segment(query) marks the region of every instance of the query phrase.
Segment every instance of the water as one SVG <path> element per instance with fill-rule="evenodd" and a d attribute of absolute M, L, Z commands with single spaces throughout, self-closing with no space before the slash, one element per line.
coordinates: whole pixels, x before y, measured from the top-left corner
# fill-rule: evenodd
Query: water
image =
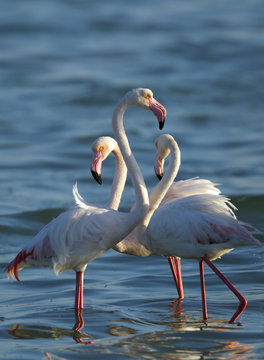
<path fill-rule="evenodd" d="M 182 164 L 178 179 L 200 176 L 221 184 L 221 189 L 239 208 L 239 218 L 252 224 L 263 231 L 264 205 L 263 86 L 264 76 L 263 65 L 264 47 L 263 2 L 259 0 L 212 2 L 208 0 L 190 1 L 137 1 L 130 2 L 64 1 L 55 0 L 42 2 L 15 0 L 1 3 L 0 22 L 0 72 L 1 84 L 0 134 L 1 205 L 0 210 L 1 270 L 41 227 L 73 203 L 71 188 L 77 179 L 80 191 L 91 203 L 105 204 L 110 190 L 114 160 L 109 158 L 103 169 L 104 186 L 95 185 L 89 172 L 92 142 L 98 135 L 112 135 L 111 117 L 114 106 L 124 93 L 134 87 L 150 87 L 157 99 L 166 106 L 168 114 L 165 130 L 176 138 L 182 151 Z M 83 312 L 84 326 L 80 334 L 72 330 L 76 321 L 73 307 L 74 289 L 74 272 L 67 272 L 56 277 L 51 269 L 27 268 L 20 274 L 23 284 L 10 282 L 1 271 L 0 330 L 1 334 L 0 357 L 16 359 L 241 359 L 264 359 L 263 274 L 263 249 L 246 248 L 233 251 L 215 263 L 248 299 L 248 307 L 239 321 L 243 326 L 227 324 L 238 302 L 210 270 L 206 268 L 206 278 L 209 319 L 207 328 L 202 322 L 198 267 L 195 261 L 182 261 L 185 300 L 179 303 L 166 259 L 153 256 L 141 259 L 109 251 L 88 266 L 85 276 L 85 307 Z M 149 188 L 157 182 L 153 173 L 154 139 L 160 134 L 151 112 L 130 108 L 126 115 L 126 131 Z M 129 181 L 120 207 L 126 211 L 134 201 L 134 194 Z M 92 341 L 85 346 L 81 341 Z"/>

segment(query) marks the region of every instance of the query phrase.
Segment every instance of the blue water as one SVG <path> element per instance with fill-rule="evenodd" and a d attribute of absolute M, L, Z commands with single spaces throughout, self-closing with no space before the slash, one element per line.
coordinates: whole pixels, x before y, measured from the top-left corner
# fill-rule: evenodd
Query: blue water
<path fill-rule="evenodd" d="M 238 217 L 264 231 L 264 185 L 263 59 L 264 55 L 264 3 L 258 0 L 212 2 L 208 0 L 174 1 L 139 1 L 127 2 L 115 0 L 110 2 L 49 0 L 44 2 L 14 0 L 1 3 L 0 20 L 0 185 L 0 264 L 2 270 L 18 252 L 46 223 L 73 204 L 71 187 L 77 179 L 81 194 L 91 203 L 106 204 L 113 175 L 114 159 L 108 159 L 103 166 L 103 187 L 95 184 L 89 172 L 92 141 L 100 135 L 112 135 L 111 116 L 116 103 L 129 90 L 136 87 L 147 87 L 153 90 L 155 98 L 167 107 L 167 119 L 163 132 L 171 133 L 178 142 L 182 152 L 182 163 L 178 179 L 200 176 L 220 184 L 221 189 L 239 209 Z M 82 341 L 94 341 L 88 345 L 79 342 L 80 334 L 72 330 L 76 321 L 73 306 L 75 273 L 65 272 L 57 278 L 50 269 L 28 268 L 19 273 L 23 284 L 8 280 L 1 270 L 0 321 L 0 358 L 25 359 L 236 359 L 264 359 L 263 270 L 263 248 L 241 248 L 214 262 L 248 299 L 247 309 L 234 325 L 227 324 L 237 305 L 237 300 L 207 267 L 206 282 L 209 320 L 207 327 L 202 324 L 198 263 L 190 260 L 182 261 L 183 280 L 185 299 L 179 303 L 166 259 L 153 256 L 142 259 L 109 251 L 88 265 L 85 277 Z M 158 183 L 153 173 L 154 139 L 160 134 L 151 112 L 130 108 L 126 114 L 125 127 L 133 151 L 139 163 L 149 188 Z M 134 193 L 129 180 L 120 208 L 126 212 L 134 201 Z M 257 237 L 263 241 L 262 233 Z"/>

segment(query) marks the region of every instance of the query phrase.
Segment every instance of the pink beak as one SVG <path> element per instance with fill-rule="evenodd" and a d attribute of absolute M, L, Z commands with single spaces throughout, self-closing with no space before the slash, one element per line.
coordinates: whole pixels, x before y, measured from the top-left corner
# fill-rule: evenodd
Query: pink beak
<path fill-rule="evenodd" d="M 93 176 L 96 181 L 100 184 L 102 184 L 101 172 L 102 162 L 102 154 L 101 152 L 97 152 L 95 153 L 94 153 L 90 169 Z"/>
<path fill-rule="evenodd" d="M 160 131 L 163 127 L 165 122 L 166 113 L 166 110 L 158 101 L 153 98 L 150 98 L 149 101 L 150 110 L 152 110 L 152 111 L 157 118 L 159 123 L 159 125 Z"/>
<path fill-rule="evenodd" d="M 163 175 L 164 159 L 162 159 L 158 157 L 157 156 L 155 160 L 154 169 L 156 174 L 160 181 L 162 179 Z"/>

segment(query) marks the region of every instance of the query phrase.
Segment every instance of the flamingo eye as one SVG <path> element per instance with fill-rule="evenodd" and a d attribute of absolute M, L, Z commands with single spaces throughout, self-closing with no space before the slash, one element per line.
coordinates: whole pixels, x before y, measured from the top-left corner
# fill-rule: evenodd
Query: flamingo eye
<path fill-rule="evenodd" d="M 103 145 L 102 147 L 101 145 L 97 150 L 97 152 L 102 152 L 104 149 Z"/>
<path fill-rule="evenodd" d="M 152 98 L 151 94 L 146 94 L 148 95 L 145 95 L 146 100 L 147 99 L 151 99 Z"/>

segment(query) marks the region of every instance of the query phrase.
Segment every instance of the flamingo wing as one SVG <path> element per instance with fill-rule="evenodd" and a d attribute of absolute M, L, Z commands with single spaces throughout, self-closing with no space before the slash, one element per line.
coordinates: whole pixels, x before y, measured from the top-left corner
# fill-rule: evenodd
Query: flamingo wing
<path fill-rule="evenodd" d="M 95 207 L 87 205 L 87 208 L 76 207 L 60 215 L 52 224 L 50 231 L 51 245 L 56 254 L 56 258 L 52 260 L 55 273 L 71 269 L 77 271 L 83 271 L 86 267 L 86 265 L 112 247 L 116 240 L 124 231 L 124 237 L 127 233 L 129 213 L 121 213 L 112 209 Z"/>
<path fill-rule="evenodd" d="M 211 259 L 218 257 L 236 247 L 247 245 L 260 245 L 259 241 L 254 238 L 245 227 L 240 224 L 233 214 L 233 210 L 228 199 L 222 196 L 207 194 L 200 194 L 178 199 L 168 203 L 156 211 L 152 217 L 145 236 L 143 240 L 143 245 L 152 252 L 160 255 L 169 256 L 174 256 L 199 259 L 203 254 L 207 254 Z"/>
<path fill-rule="evenodd" d="M 61 214 L 45 226 L 14 259 L 7 267 L 6 270 L 10 278 L 14 275 L 19 282 L 18 271 L 24 267 L 33 265 L 45 267 L 52 267 L 57 275 L 62 271 L 73 269 L 76 271 L 83 271 L 89 262 L 93 260 L 112 247 L 117 237 L 119 237 L 122 230 L 126 236 L 128 219 L 129 213 L 120 213 L 112 209 L 95 207 L 87 204 L 85 208 L 77 206 Z M 111 232 L 106 230 L 111 228 Z"/>
<path fill-rule="evenodd" d="M 196 177 L 191 179 L 177 181 L 172 183 L 160 205 L 160 207 L 171 201 L 175 200 L 179 198 L 190 196 L 192 195 L 205 194 L 219 195 L 222 192 L 215 186 L 219 185 L 213 183 L 209 180 Z"/>

